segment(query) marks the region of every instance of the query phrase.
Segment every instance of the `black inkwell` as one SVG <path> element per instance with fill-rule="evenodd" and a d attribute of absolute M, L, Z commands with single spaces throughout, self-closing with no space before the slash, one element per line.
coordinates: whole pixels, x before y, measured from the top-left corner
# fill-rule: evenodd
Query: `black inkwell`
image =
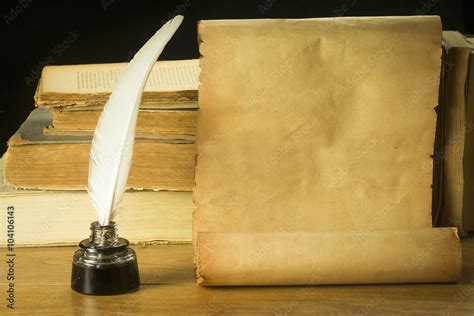
<path fill-rule="evenodd" d="M 128 247 L 130 243 L 126 239 L 118 237 L 116 223 L 111 221 L 107 226 L 102 226 L 97 222 L 91 223 L 91 235 L 89 239 L 82 240 L 79 245 L 80 249 L 76 251 L 73 257 L 71 281 L 71 288 L 75 291 L 83 294 L 96 295 L 112 295 L 123 294 L 135 291 L 139 288 L 140 281 L 136 254 L 134 250 Z"/>

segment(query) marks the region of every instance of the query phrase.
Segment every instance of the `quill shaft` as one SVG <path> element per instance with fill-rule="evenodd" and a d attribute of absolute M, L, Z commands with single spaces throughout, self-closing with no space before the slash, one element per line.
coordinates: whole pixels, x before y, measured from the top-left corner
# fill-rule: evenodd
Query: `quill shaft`
<path fill-rule="evenodd" d="M 183 16 L 177 16 L 168 22 L 150 38 L 146 44 L 139 50 L 117 82 L 112 93 L 101 114 L 94 133 L 90 154 L 88 187 L 88 191 L 98 216 L 98 220 L 101 225 L 107 225 L 113 216 L 113 212 L 122 199 L 131 165 L 135 132 L 138 110 L 145 85 L 152 68 L 164 48 L 183 20 Z"/>

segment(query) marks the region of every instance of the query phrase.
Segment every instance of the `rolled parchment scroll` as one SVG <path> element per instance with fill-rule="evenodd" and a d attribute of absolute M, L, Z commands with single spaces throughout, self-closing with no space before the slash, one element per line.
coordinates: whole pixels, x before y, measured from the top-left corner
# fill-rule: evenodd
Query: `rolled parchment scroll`
<path fill-rule="evenodd" d="M 350 17 L 311 19 L 222 20 L 202 21 L 198 24 L 200 59 L 199 115 L 197 133 L 198 150 L 193 198 L 197 208 L 193 215 L 193 237 L 198 283 L 202 285 L 267 285 L 432 282 L 449 282 L 459 278 L 461 266 L 460 242 L 454 229 L 432 229 L 431 218 L 434 143 L 441 59 L 441 20 L 435 16 L 400 17 Z"/>
<path fill-rule="evenodd" d="M 461 276 L 461 249 L 456 228 L 429 228 L 420 230 L 354 231 L 326 232 L 221 233 L 199 233 L 197 239 L 197 277 L 199 285 L 267 285 L 338 284 L 396 283 L 441 282 L 454 282 Z"/>

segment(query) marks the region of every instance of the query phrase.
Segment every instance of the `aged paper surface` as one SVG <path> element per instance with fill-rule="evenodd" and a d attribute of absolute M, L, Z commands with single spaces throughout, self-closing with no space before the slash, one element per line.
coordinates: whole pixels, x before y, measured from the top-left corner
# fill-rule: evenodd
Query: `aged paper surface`
<path fill-rule="evenodd" d="M 48 66 L 43 69 L 41 87 L 42 93 L 54 92 L 55 93 L 104 93 L 111 92 L 122 71 L 127 67 L 128 63 L 112 63 L 108 64 L 73 65 L 69 66 Z M 144 90 L 146 92 L 155 91 L 169 91 L 192 90 L 197 89 L 198 83 L 199 69 L 197 60 L 180 60 L 178 61 L 160 61 L 156 63 L 151 72 Z"/>
<path fill-rule="evenodd" d="M 228 232 L 271 233 L 282 232 L 411 229 L 417 230 L 431 227 L 431 201 L 432 159 L 436 118 L 434 108 L 437 104 L 441 50 L 441 26 L 439 17 L 414 17 L 338 18 L 291 20 L 268 20 L 202 21 L 199 25 L 201 68 L 197 141 L 198 149 L 194 196 L 197 209 L 192 220 L 195 246 L 198 232 Z M 446 249 L 453 255 L 458 255 L 454 249 Z M 317 249 L 318 239 L 312 242 Z"/>
<path fill-rule="evenodd" d="M 113 63 L 109 64 L 94 64 L 59 66 L 48 66 L 44 68 L 34 98 L 36 107 L 61 107 L 65 106 L 80 107 L 97 107 L 102 108 L 108 99 L 119 76 L 126 67 L 128 63 Z M 197 95 L 199 72 L 199 60 L 188 60 L 160 61 L 156 63 L 151 72 L 144 90 L 142 98 L 142 107 L 161 108 L 189 108 L 194 106 L 193 102 L 197 100 Z"/>

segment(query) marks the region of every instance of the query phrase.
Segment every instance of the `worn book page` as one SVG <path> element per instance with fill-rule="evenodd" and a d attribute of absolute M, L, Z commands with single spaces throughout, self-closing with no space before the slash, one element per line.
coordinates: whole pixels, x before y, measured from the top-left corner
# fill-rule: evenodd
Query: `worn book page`
<path fill-rule="evenodd" d="M 43 69 L 41 78 L 35 96 L 36 106 L 67 106 L 71 105 L 86 106 L 96 106 L 105 103 L 121 73 L 127 67 L 128 63 L 112 63 L 108 64 L 97 64 L 54 66 L 47 66 Z M 151 72 L 144 90 L 142 102 L 146 104 L 155 102 L 160 103 L 190 102 L 196 100 L 195 95 L 198 88 L 198 79 L 200 71 L 198 59 L 188 60 L 160 61 L 156 63 Z"/>
<path fill-rule="evenodd" d="M 439 17 L 416 17 L 333 18 L 293 20 L 242 20 L 201 21 L 199 27 L 201 77 L 197 139 L 198 149 L 194 196 L 197 207 L 193 220 L 194 241 L 199 232 L 245 232 L 377 230 L 404 229 L 418 230 L 431 227 L 431 192 L 433 151 L 441 55 L 441 26 Z"/>
<path fill-rule="evenodd" d="M 116 82 L 123 70 L 127 67 L 128 63 L 112 63 L 108 64 L 95 64 L 81 65 L 59 66 L 48 66 L 43 69 L 41 87 L 43 93 L 53 92 L 58 93 L 90 93 L 111 92 Z M 198 86 L 199 67 L 198 60 L 178 60 L 174 61 L 160 61 L 156 63 L 151 72 L 144 91 L 169 91 L 196 90 Z"/>
<path fill-rule="evenodd" d="M 198 252 L 196 258 L 198 266 L 197 275 L 199 285 L 276 285 L 323 284 L 404 283 L 435 282 L 453 282 L 460 278 L 461 270 L 461 246 L 455 228 L 427 228 L 418 230 L 343 231 L 335 232 L 302 232 L 245 233 L 239 232 L 217 233 L 199 233 L 197 238 Z"/>

